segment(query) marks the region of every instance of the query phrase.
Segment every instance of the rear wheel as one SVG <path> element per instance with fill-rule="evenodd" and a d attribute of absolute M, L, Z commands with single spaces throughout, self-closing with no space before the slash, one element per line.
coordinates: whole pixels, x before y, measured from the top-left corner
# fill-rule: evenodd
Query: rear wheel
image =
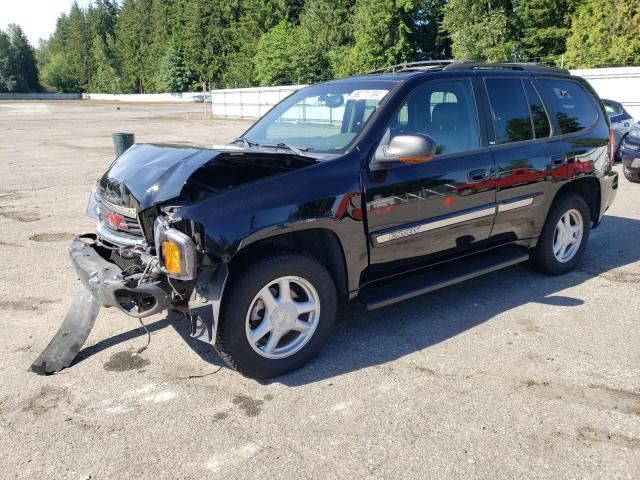
<path fill-rule="evenodd" d="M 633 183 L 640 183 L 640 172 L 633 172 L 629 170 L 626 166 L 623 166 L 623 171 L 625 178 L 629 181 Z"/>
<path fill-rule="evenodd" d="M 553 275 L 559 275 L 574 269 L 580 260 L 586 247 L 589 235 L 591 221 L 589 208 L 583 197 L 577 194 L 571 193 L 564 195 L 554 203 L 548 215 L 540 237 L 537 244 L 531 255 L 531 264 L 538 271 Z"/>
<path fill-rule="evenodd" d="M 216 349 L 227 364 L 244 375 L 256 378 L 268 378 L 280 375 L 301 367 L 318 353 L 328 338 L 336 315 L 337 295 L 331 276 L 323 265 L 314 258 L 304 255 L 285 253 L 271 256 L 257 262 L 231 282 L 226 294 L 218 328 Z"/>

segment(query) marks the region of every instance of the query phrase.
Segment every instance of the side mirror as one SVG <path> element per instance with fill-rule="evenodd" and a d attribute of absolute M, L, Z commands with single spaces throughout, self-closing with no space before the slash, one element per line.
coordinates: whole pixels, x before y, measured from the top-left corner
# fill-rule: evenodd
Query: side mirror
<path fill-rule="evenodd" d="M 436 146 L 435 142 L 430 136 L 423 134 L 412 134 L 408 135 L 398 135 L 392 138 L 388 145 L 381 145 L 377 148 L 371 163 L 371 170 L 377 170 L 390 168 L 404 164 L 414 164 L 425 163 L 431 161 L 436 153 Z"/>

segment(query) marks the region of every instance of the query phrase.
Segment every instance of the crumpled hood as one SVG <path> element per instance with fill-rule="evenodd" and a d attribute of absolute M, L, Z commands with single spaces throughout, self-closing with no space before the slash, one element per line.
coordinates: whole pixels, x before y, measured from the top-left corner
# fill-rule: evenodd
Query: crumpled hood
<path fill-rule="evenodd" d="M 114 162 L 100 180 L 100 193 L 108 202 L 142 210 L 180 196 L 185 185 L 195 172 L 206 166 L 206 173 L 204 183 L 213 187 L 222 187 L 226 188 L 301 166 L 316 163 L 311 159 L 292 158 L 277 152 L 259 152 L 232 146 L 225 146 L 218 149 L 211 149 L 171 145 L 137 144 L 129 149 Z"/>

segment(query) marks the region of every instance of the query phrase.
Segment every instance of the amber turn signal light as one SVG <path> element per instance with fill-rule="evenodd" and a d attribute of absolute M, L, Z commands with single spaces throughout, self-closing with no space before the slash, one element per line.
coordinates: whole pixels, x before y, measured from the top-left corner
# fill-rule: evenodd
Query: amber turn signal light
<path fill-rule="evenodd" d="M 163 262 L 165 267 L 168 272 L 176 274 L 181 274 L 181 269 L 180 248 L 175 242 L 171 241 L 162 241 L 162 252 Z"/>

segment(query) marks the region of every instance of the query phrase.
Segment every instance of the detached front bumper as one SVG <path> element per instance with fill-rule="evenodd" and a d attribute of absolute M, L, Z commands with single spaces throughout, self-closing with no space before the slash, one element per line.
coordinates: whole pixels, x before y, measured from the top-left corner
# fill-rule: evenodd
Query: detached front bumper
<path fill-rule="evenodd" d="M 160 312 L 171 306 L 171 295 L 160 286 L 160 282 L 141 279 L 144 274 L 132 275 L 125 276 L 122 270 L 115 264 L 107 260 L 100 252 L 105 249 L 97 244 L 95 234 L 85 234 L 75 238 L 69 248 L 70 257 L 81 282 L 100 306 L 107 307 L 116 307 L 128 315 L 138 318 L 146 317 Z"/>

